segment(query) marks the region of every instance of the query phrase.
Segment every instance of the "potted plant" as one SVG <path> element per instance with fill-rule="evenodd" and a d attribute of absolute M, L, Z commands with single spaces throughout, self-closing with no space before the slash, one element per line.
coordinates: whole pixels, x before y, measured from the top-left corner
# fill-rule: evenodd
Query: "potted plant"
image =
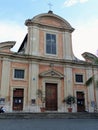
<path fill-rule="evenodd" d="M 45 97 L 42 90 L 40 89 L 38 89 L 37 92 L 38 97 L 42 103 L 42 106 L 40 108 L 41 112 L 44 112 L 45 110 L 45 105 L 44 107 L 45 101 Z"/>
<path fill-rule="evenodd" d="M 65 98 L 64 98 L 63 102 L 67 104 L 69 107 L 68 108 L 68 112 L 72 112 L 72 105 L 76 103 L 76 97 L 71 95 L 69 95 Z"/>

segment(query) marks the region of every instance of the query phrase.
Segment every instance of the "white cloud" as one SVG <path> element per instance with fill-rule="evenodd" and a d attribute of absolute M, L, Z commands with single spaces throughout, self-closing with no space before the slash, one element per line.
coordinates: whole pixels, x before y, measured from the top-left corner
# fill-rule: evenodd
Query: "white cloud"
<path fill-rule="evenodd" d="M 24 25 L 24 28 L 17 24 L 13 22 L 8 22 L 10 21 L 6 22 L 2 21 L 1 23 L 0 21 L 0 42 L 9 41 L 16 41 L 16 44 L 14 48 L 13 47 L 13 51 L 17 51 L 24 38 L 26 34 L 26 29 Z"/>
<path fill-rule="evenodd" d="M 84 3 L 90 0 L 79 0 L 80 3 Z"/>
<path fill-rule="evenodd" d="M 77 26 L 77 28 L 73 34 L 73 49 L 74 53 L 77 58 L 83 59 L 81 55 L 81 54 L 85 52 L 89 52 L 96 55 L 97 54 L 98 46 L 98 27 L 97 29 L 98 23 L 98 19 L 93 21 L 92 21 L 89 23 L 85 25 L 84 24 Z"/>
<path fill-rule="evenodd" d="M 64 2 L 64 6 L 69 7 L 74 5 L 78 3 L 84 3 L 88 1 L 89 0 L 67 0 Z"/>

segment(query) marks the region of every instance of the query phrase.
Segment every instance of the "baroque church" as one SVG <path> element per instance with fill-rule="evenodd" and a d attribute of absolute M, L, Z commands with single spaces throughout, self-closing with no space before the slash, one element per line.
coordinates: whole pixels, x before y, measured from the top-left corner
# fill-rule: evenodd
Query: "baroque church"
<path fill-rule="evenodd" d="M 80 60 L 74 56 L 72 46 L 72 34 L 74 30 L 70 23 L 61 17 L 55 14 L 50 10 L 49 12 L 37 15 L 31 19 L 26 19 L 25 24 L 27 27 L 27 33 L 20 47 L 17 52 L 12 52 L 11 49 L 15 45 L 16 41 L 9 41 L 0 43 L 0 106 L 4 106 L 7 112 L 19 111 L 28 112 L 41 112 L 40 107 L 42 106 L 41 98 L 42 100 L 43 96 L 45 101 L 43 103 L 46 112 L 68 112 L 67 108 L 68 106 L 62 101 L 69 95 L 76 96 L 76 103 L 72 105 L 72 112 L 84 112 L 82 111 L 94 112 L 94 104 L 98 105 L 98 90 L 95 88 L 94 83 L 90 84 L 88 87 L 84 84 L 90 77 L 98 72 L 97 65 L 93 63 L 94 56 L 93 54 L 86 52 L 82 54 L 85 60 L 84 61 Z M 38 96 L 38 90 L 43 93 Z"/>

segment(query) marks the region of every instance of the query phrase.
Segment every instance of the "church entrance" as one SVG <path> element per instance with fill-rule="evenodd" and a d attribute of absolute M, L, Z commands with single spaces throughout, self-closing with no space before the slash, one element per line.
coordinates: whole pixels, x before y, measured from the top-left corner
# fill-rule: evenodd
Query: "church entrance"
<path fill-rule="evenodd" d="M 13 92 L 13 110 L 16 111 L 22 111 L 23 109 L 23 104 L 24 90 L 22 89 L 14 89 Z"/>
<path fill-rule="evenodd" d="M 82 92 L 77 92 L 77 112 L 84 112 L 85 110 L 85 100 L 84 93 Z"/>
<path fill-rule="evenodd" d="M 45 87 L 46 92 L 45 90 L 46 94 L 45 92 L 46 100 L 46 101 L 45 108 L 46 106 L 46 111 L 57 111 L 57 105 L 58 107 L 57 98 L 57 84 L 53 83 L 46 83 L 46 87 L 45 85 L 46 89 Z"/>

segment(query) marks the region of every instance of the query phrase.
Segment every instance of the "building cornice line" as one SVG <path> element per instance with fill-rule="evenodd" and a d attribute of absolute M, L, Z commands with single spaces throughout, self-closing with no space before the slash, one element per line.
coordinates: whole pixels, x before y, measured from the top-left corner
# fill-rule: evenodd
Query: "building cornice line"
<path fill-rule="evenodd" d="M 37 23 L 36 21 L 36 23 L 32 22 L 28 23 L 28 26 L 36 26 L 40 28 L 49 28 L 50 30 L 50 28 L 54 30 L 54 29 L 57 30 L 65 31 L 69 32 L 73 32 L 74 30 L 74 28 L 69 28 L 61 27 L 53 26 L 46 24 Z"/>
<path fill-rule="evenodd" d="M 25 54 L 21 55 L 23 54 L 13 53 L 0 53 L 0 57 L 3 61 L 4 58 L 8 58 L 8 59 L 16 61 L 14 60 L 18 61 L 17 60 L 25 61 L 25 60 L 29 62 L 34 61 L 43 63 L 41 62 L 45 63 L 46 61 L 48 63 L 52 63 L 65 65 L 69 64 L 67 65 L 73 65 L 71 66 L 75 65 L 80 66 L 84 66 L 85 64 L 85 68 L 87 66 L 98 67 L 98 66 L 94 65 L 94 64 L 83 61 L 76 61 L 74 60 L 60 59 L 51 58 L 47 57 L 49 58 L 40 56 L 28 55 Z"/>

